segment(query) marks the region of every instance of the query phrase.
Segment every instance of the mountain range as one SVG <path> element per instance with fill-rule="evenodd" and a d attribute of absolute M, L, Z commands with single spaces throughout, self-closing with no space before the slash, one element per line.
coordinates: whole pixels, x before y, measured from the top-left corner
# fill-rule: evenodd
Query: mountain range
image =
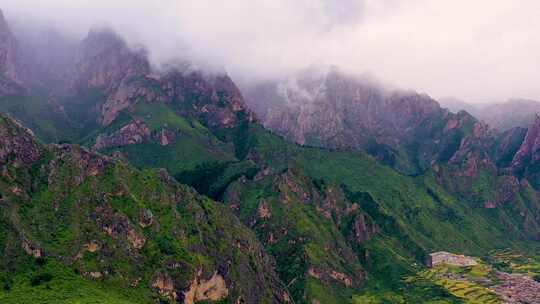
<path fill-rule="evenodd" d="M 427 95 L 388 88 L 368 78 L 350 75 L 337 68 L 304 71 L 284 80 L 252 84 L 240 89 L 226 72 L 207 72 L 182 59 L 158 68 L 152 65 L 144 47 L 133 47 L 111 29 L 92 29 L 82 41 L 57 46 L 64 59 L 53 60 L 44 54 L 23 49 L 29 44 L 19 42 L 0 13 L 0 134 L 0 233 L 1 303 L 468 303 L 467 298 L 433 280 L 404 280 L 423 272 L 426 258 L 434 251 L 449 251 L 486 258 L 495 250 L 508 249 L 535 257 L 540 239 L 540 119 L 537 115 L 527 126 L 496 128 L 466 111 L 452 112 Z"/>
<path fill-rule="evenodd" d="M 525 128 L 534 122 L 535 118 L 540 112 L 540 102 L 528 99 L 511 99 L 506 102 L 500 103 L 476 104 L 469 103 L 453 98 L 440 99 L 440 101 L 442 106 L 446 107 L 453 111 L 457 111 L 464 110 L 470 113 L 479 119 L 487 123 L 493 128 L 504 131 L 517 127 L 521 127 Z"/>

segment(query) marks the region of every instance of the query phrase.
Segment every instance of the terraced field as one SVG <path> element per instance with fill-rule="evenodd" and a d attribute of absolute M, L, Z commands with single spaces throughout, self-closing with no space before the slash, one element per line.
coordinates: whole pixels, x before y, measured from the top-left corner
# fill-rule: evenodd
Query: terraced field
<path fill-rule="evenodd" d="M 453 295 L 464 300 L 467 303 L 494 303 L 501 303 L 497 295 L 485 286 L 480 284 L 479 282 L 488 282 L 491 272 L 487 265 L 483 264 L 471 267 L 455 267 L 443 265 L 419 273 L 417 279 L 422 279 L 433 282 L 447 290 Z"/>
<path fill-rule="evenodd" d="M 500 250 L 494 251 L 490 254 L 489 261 L 494 267 L 503 271 L 515 273 L 522 273 L 532 277 L 540 275 L 540 261 L 538 258 L 528 257 L 508 249 L 504 250 Z"/>
<path fill-rule="evenodd" d="M 458 297 L 466 300 L 466 303 L 502 303 L 495 294 L 488 289 L 477 284 L 467 281 L 452 280 L 446 279 L 442 279 L 440 280 L 436 280 L 435 282 L 451 292 L 454 295 Z"/>
<path fill-rule="evenodd" d="M 465 303 L 476 304 L 489 304 L 504 303 L 505 299 L 523 299 L 528 303 L 535 303 L 538 286 L 531 278 L 538 279 L 540 272 L 540 263 L 536 257 L 523 255 L 509 249 L 492 251 L 489 256 L 475 260 L 479 263 L 475 266 L 461 267 L 442 264 L 435 267 L 421 271 L 417 275 L 405 278 L 405 282 L 411 284 L 425 283 L 438 285 L 451 294 Z"/>

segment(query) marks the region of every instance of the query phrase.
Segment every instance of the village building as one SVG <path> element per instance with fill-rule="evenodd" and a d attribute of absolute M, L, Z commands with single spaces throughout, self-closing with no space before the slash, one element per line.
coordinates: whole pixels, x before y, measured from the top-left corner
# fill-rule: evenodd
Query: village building
<path fill-rule="evenodd" d="M 458 255 L 447 252 L 441 251 L 439 252 L 435 252 L 428 255 L 427 262 L 427 267 L 433 267 L 438 265 L 443 264 L 462 267 L 478 265 L 474 258 L 463 255 Z"/>

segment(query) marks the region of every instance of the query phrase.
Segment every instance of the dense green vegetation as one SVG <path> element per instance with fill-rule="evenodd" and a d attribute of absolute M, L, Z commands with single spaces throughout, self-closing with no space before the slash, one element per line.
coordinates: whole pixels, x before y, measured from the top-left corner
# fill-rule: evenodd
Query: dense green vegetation
<path fill-rule="evenodd" d="M 199 195 L 189 187 L 177 183 L 167 173 L 150 169 L 139 171 L 122 162 L 106 159 L 75 146 L 45 146 L 40 160 L 30 166 L 18 164 L 17 154 L 8 164 L 9 174 L 0 175 L 0 196 L 4 200 L 0 209 L 0 216 L 3 234 L 0 240 L 0 251 L 4 258 L 0 261 L 3 271 L 0 278 L 4 285 L 0 297 L 11 303 L 28 303 L 53 300 L 55 292 L 65 289 L 58 301 L 90 303 L 152 302 L 159 298 L 165 299 L 171 295 L 158 294 L 152 286 L 158 276 L 173 278 L 176 290 L 187 290 L 195 278 L 206 279 L 219 270 L 227 279 L 236 283 L 227 293 L 234 298 L 242 297 L 249 301 L 268 302 L 281 289 L 270 265 L 271 260 L 265 255 L 251 231 L 242 225 L 224 206 Z M 23 130 L 17 136 L 27 136 L 26 142 L 33 141 Z M 2 119 L 1 127 L 10 122 Z M 111 291 L 104 297 L 105 290 Z M 39 257 L 33 259 L 29 254 Z"/>
<path fill-rule="evenodd" d="M 27 262 L 26 272 L 22 271 L 13 276 L 3 279 L 3 287 L 0 291 L 0 302 L 8 304 L 37 303 L 79 303 L 83 304 L 98 303 L 125 304 L 132 303 L 145 303 L 149 295 L 138 289 L 132 289 L 118 288 L 105 283 L 83 278 L 71 268 L 67 267 L 52 259 L 37 260 Z"/>
<path fill-rule="evenodd" d="M 78 136 L 77 131 L 72 128 L 71 121 L 65 116 L 49 105 L 40 97 L 28 96 L 15 96 L 11 97 L 0 97 L 0 112 L 8 113 L 25 123 L 25 125 L 33 130 L 39 138 L 47 142 L 55 142 L 73 140 Z"/>
<path fill-rule="evenodd" d="M 493 249 L 510 247 L 526 252 L 538 250 L 534 243 L 529 241 L 520 221 L 519 212 L 533 212 L 537 208 L 535 199 L 530 197 L 530 190 L 522 191 L 515 199 L 515 204 L 495 209 L 485 209 L 482 204 L 493 197 L 492 189 L 496 188 L 501 179 L 482 172 L 471 187 L 460 186 L 465 189 L 477 189 L 475 193 L 457 191 L 452 193 L 447 189 L 455 189 L 439 182 L 442 176 L 433 171 L 414 177 L 405 176 L 388 167 L 379 164 L 366 154 L 359 152 L 335 151 L 302 147 L 288 143 L 256 126 L 250 135 L 254 148 L 251 153 L 261 160 L 259 165 L 283 169 L 292 167 L 303 171 L 315 182 L 338 186 L 344 191 L 350 201 L 359 202 L 361 207 L 382 229 L 382 235 L 359 247 L 353 247 L 370 276 L 365 291 L 368 298 L 388 294 L 399 297 L 407 302 L 451 298 L 448 293 L 430 283 L 403 284 L 403 277 L 421 270 L 426 254 L 433 251 L 444 250 L 475 255 L 483 255 Z M 362 259 L 367 249 L 371 262 Z M 257 200 L 245 198 L 240 200 L 245 204 Z M 455 183 L 465 183 L 469 180 L 456 180 Z M 441 175 L 447 180 L 454 177 Z"/>
<path fill-rule="evenodd" d="M 367 298 L 381 294 L 382 298 L 398 296 L 407 301 L 434 299 L 451 297 L 434 283 L 404 284 L 403 277 L 421 271 L 426 254 L 439 249 L 481 256 L 493 249 L 510 247 L 520 250 L 535 250 L 527 238 L 518 216 L 519 212 L 533 210 L 534 200 L 530 199 L 525 191 L 515 199 L 522 210 L 511 206 L 495 209 L 484 209 L 482 204 L 494 195 L 491 191 L 500 181 L 483 171 L 472 187 L 467 180 L 453 180 L 451 168 L 444 168 L 438 173 L 430 171 L 414 177 L 401 174 L 391 168 L 381 164 L 363 152 L 336 151 L 298 146 L 270 133 L 257 124 L 241 124 L 234 129 L 211 131 L 196 119 L 180 115 L 166 105 L 156 105 L 139 102 L 136 107 L 116 120 L 124 123 L 114 124 L 99 132 L 112 133 L 133 118 L 144 120 L 153 133 L 165 129 L 176 130 L 178 135 L 172 144 L 164 146 L 153 140 L 140 144 L 107 148 L 106 153 L 122 152 L 128 160 L 139 167 L 164 167 L 179 181 L 192 186 L 199 192 L 219 200 L 235 191 L 239 193 L 239 217 L 247 225 L 254 229 L 260 240 L 277 261 L 277 272 L 295 299 L 301 301 L 319 297 L 323 303 L 350 301 L 352 296 L 364 293 Z M 294 204 L 284 209 L 279 197 L 283 189 L 275 189 L 271 176 L 250 184 L 257 172 L 265 168 L 278 172 L 293 168 L 307 179 L 302 187 L 314 188 L 318 184 L 339 188 L 350 202 L 360 203 L 361 210 L 371 218 L 381 230 L 379 235 L 363 245 L 350 244 L 346 239 L 350 226 L 337 223 L 335 218 L 326 221 L 316 209 L 316 205 Z M 343 247 L 352 252 L 358 268 L 368 273 L 368 279 L 363 288 L 349 289 L 311 278 L 306 273 L 310 266 L 329 263 L 327 269 L 352 273 L 351 266 L 339 266 L 339 256 L 326 255 L 320 258 L 320 253 L 328 250 L 329 246 L 323 244 L 340 239 Z M 280 221 L 251 226 L 262 198 Z M 268 245 L 269 234 L 284 228 L 291 234 L 287 238 L 274 244 Z M 308 243 L 299 243 L 291 248 L 288 242 L 292 239 L 304 239 Z M 369 262 L 364 256 L 369 253 Z M 241 178 L 249 181 L 235 181 Z M 305 227 L 318 227 L 309 230 Z"/>
<path fill-rule="evenodd" d="M 44 116 L 29 124 L 44 141 L 70 140 L 92 147 L 99 134 L 111 135 L 135 119 L 144 122 L 152 135 L 141 143 L 108 147 L 99 152 L 122 157 L 143 171 L 139 171 L 117 161 L 96 177 L 88 177 L 80 184 L 73 184 L 73 178 L 83 174 L 75 159 L 66 162 L 53 153 L 26 173 L 16 173 L 22 185 L 32 185 L 28 200 L 18 206 L 3 209 L 5 230 L 13 232 L 0 239 L 7 253 L 17 257 L 18 268 L 4 278 L 4 297 L 10 301 L 18 294 L 35 289 L 40 297 L 54 297 L 47 287 L 66 289 L 66 300 L 79 299 L 81 294 L 89 295 L 83 302 L 107 298 L 100 293 L 107 291 L 112 303 L 137 299 L 143 302 L 158 299 L 148 286 L 157 270 L 169 272 L 165 266 L 173 260 L 182 261 L 183 272 L 170 274 L 185 284 L 202 268 L 207 277 L 213 270 L 231 262 L 236 267 L 228 273 L 237 288 L 235 295 L 248 293 L 250 286 L 265 279 L 256 276 L 255 272 L 268 272 L 273 258 L 279 282 L 273 287 L 286 287 L 296 303 L 310 303 L 314 298 L 321 303 L 462 303 L 463 295 L 455 291 L 474 287 L 431 280 L 405 280 L 423 273 L 426 254 L 441 250 L 484 257 L 492 250 L 507 248 L 520 252 L 536 252 L 537 248 L 522 217 L 536 215 L 539 209 L 535 190 L 529 185 L 520 188 L 511 203 L 495 208 L 483 208 L 486 202 L 496 200 L 499 194 L 492 189 L 504 188 L 505 178 L 481 167 L 474 180 L 455 173 L 460 169 L 447 164 L 415 176 L 407 176 L 361 152 L 330 150 L 299 146 L 288 142 L 257 124 L 241 121 L 235 128 L 211 129 L 195 117 L 178 113 L 176 108 L 166 104 L 152 104 L 142 101 L 126 110 L 109 126 L 99 127 L 91 108 L 85 108 L 86 114 L 78 114 L 73 134 L 53 135 L 67 128 L 66 121 Z M 130 252 L 130 240 L 125 236 L 111 237 L 96 225 L 96 209 L 104 206 L 109 213 L 124 215 L 129 222 L 136 223 L 149 211 L 159 226 L 133 228 L 146 240 L 140 252 Z M 37 275 L 32 284 L 29 262 L 22 262 L 12 247 L 19 239 L 13 227 L 24 230 L 25 235 L 55 257 L 68 257 L 60 263 L 53 259 L 45 265 L 53 268 Z M 359 215 L 377 232 L 360 241 L 355 239 L 353 231 Z M 226 207 L 197 195 L 194 191 L 171 180 L 163 184 L 163 173 L 145 168 L 164 168 L 178 181 L 211 198 L 223 201 Z M 17 113 L 14 101 L 9 110 L 26 122 L 40 111 L 23 108 Z M 414 171 L 408 164 L 423 161 L 398 158 L 391 159 L 391 166 Z M 80 259 L 74 260 L 84 246 L 99 239 L 101 251 L 84 253 Z M 72 294 L 64 278 L 76 276 L 83 288 Z M 260 242 L 272 259 L 253 260 Z M 239 239 L 249 240 L 249 253 L 231 248 Z M 171 142 L 163 145 L 157 136 L 166 130 L 176 134 Z M 454 147 L 463 134 L 447 137 L 445 146 Z M 88 279 L 88 273 L 111 273 L 103 280 Z M 54 160 L 54 180 L 47 177 L 51 170 L 41 167 Z M 80 103 L 87 105 L 98 96 L 93 93 Z M 183 203 L 174 202 L 170 192 L 181 195 Z M 499 261 L 500 269 L 512 269 L 508 261 Z M 20 107 L 32 107 L 31 99 L 25 99 Z M 144 283 L 132 288 L 130 283 L 139 278 Z M 243 225 L 226 210 L 232 208 Z M 6 190 L 13 180 L 3 180 Z M 49 119 L 58 125 L 47 126 Z M 77 110 L 75 105 L 65 113 Z"/>
<path fill-rule="evenodd" d="M 316 196 L 323 195 L 315 190 L 309 180 L 290 171 L 275 175 L 271 174 L 257 181 L 237 181 L 229 187 L 225 201 L 238 211 L 239 218 L 256 232 L 262 242 L 267 245 L 267 250 L 276 258 L 278 265 L 277 270 L 282 280 L 289 286 L 289 290 L 298 303 L 309 303 L 313 298 L 325 302 L 347 302 L 354 290 L 360 288 L 364 275 L 363 268 L 342 234 L 332 220 L 320 215 L 316 207 L 323 204 L 322 199 Z M 350 287 L 345 283 L 330 279 L 329 274 L 332 271 L 343 273 L 351 279 Z M 312 274 L 306 276 L 307 271 Z"/>

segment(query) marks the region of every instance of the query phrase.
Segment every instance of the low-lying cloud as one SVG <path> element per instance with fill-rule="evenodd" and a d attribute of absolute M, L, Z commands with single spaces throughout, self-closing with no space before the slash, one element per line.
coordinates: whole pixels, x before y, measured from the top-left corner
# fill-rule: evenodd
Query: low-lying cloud
<path fill-rule="evenodd" d="M 3 0 L 0 5 L 9 21 L 19 26 L 52 24 L 73 36 L 81 37 L 93 26 L 110 26 L 126 37 L 132 43 L 141 43 L 147 46 L 155 64 L 177 57 L 187 58 L 204 65 L 225 67 L 232 76 L 243 81 L 284 76 L 297 70 L 315 64 L 331 64 L 353 73 L 370 73 L 393 85 L 425 92 L 435 97 L 454 96 L 471 101 L 496 101 L 516 97 L 540 99 L 540 2 L 533 0 L 405 0 L 231 0 L 227 1 L 205 0 L 46 0 Z"/>

